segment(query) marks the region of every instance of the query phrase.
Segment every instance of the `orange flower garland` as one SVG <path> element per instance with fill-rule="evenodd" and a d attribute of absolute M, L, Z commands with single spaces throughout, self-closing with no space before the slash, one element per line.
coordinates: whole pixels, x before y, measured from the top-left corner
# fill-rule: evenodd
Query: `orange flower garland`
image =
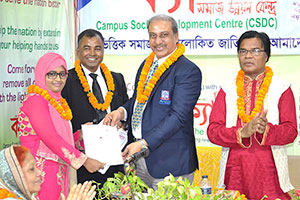
<path fill-rule="evenodd" d="M 0 187 L 0 199 L 12 198 L 16 198 L 16 195 L 13 193 L 12 193 L 5 189 L 1 189 Z M 20 196 L 18 199 L 19 200 L 21 200 Z"/>
<path fill-rule="evenodd" d="M 52 106 L 57 110 L 61 117 L 67 120 L 71 120 L 73 116 L 72 117 L 72 112 L 68 104 L 64 98 L 61 98 L 60 100 L 60 104 L 54 99 L 51 96 L 47 91 L 48 90 L 43 90 L 43 89 L 36 85 L 30 85 L 27 89 L 28 94 L 33 93 L 38 94 L 42 96 L 48 101 L 49 101 Z"/>
<path fill-rule="evenodd" d="M 247 123 L 254 118 L 257 113 L 261 111 L 266 93 L 267 93 L 272 80 L 273 73 L 271 68 L 267 66 L 265 67 L 266 73 L 264 80 L 258 92 L 257 98 L 254 109 L 252 111 L 250 115 L 247 115 L 245 111 L 244 96 L 244 73 L 241 69 L 238 73 L 236 80 L 237 92 L 238 98 L 237 100 L 238 114 L 243 123 Z"/>
<path fill-rule="evenodd" d="M 75 63 L 75 70 L 79 78 L 81 83 L 84 90 L 87 94 L 88 99 L 91 104 L 95 109 L 99 110 L 101 109 L 102 111 L 107 110 L 111 103 L 113 96 L 113 91 L 115 90 L 115 86 L 114 84 L 112 75 L 110 71 L 104 63 L 102 63 L 101 62 L 100 67 L 104 74 L 106 79 L 106 83 L 108 88 L 108 91 L 105 97 L 104 102 L 103 104 L 100 104 L 96 98 L 91 90 L 86 78 L 81 68 L 80 64 L 80 60 L 78 59 Z"/>
<path fill-rule="evenodd" d="M 165 62 L 161 64 L 153 74 L 152 78 L 149 81 L 145 87 L 145 85 L 146 79 L 155 56 L 154 52 L 153 52 L 146 58 L 145 63 L 141 72 L 137 88 L 137 98 L 136 98 L 139 103 L 145 103 L 148 99 L 153 89 L 163 73 L 184 53 L 185 49 L 184 45 L 182 44 L 177 44 L 177 48 L 175 52 L 167 58 Z"/>

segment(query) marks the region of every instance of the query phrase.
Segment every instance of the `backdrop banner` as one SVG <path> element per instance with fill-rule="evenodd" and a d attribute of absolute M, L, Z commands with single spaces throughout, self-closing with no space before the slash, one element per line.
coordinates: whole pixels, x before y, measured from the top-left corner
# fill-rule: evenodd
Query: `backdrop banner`
<path fill-rule="evenodd" d="M 18 143 L 17 132 L 17 117 L 19 108 L 27 93 L 26 89 L 29 85 L 34 84 L 34 72 L 35 66 L 40 56 L 50 51 L 59 53 L 65 57 L 68 64 L 71 62 L 72 45 L 69 38 L 70 31 L 75 27 L 70 27 L 67 19 L 75 14 L 66 12 L 68 10 L 63 0 L 57 1 L 27 1 L 23 0 L 15 1 L 0 0 L 0 76 L 1 80 L 0 91 L 0 108 L 1 112 L 0 119 L 0 149 L 8 146 L 14 143 Z M 74 18 L 72 18 L 73 24 L 74 22 Z"/>
<path fill-rule="evenodd" d="M 267 32 L 271 39 L 273 54 L 300 54 L 300 38 L 299 34 L 300 28 L 300 2 L 296 0 L 282 0 L 272 1 L 250 0 L 246 1 L 240 0 L 187 0 L 183 1 L 177 0 L 172 1 L 148 0 L 112 0 L 92 0 L 88 1 L 84 0 L 78 0 L 78 15 L 80 19 L 80 31 L 89 28 L 93 28 L 103 32 L 105 39 L 105 48 L 108 54 L 116 54 L 135 55 L 148 53 L 150 49 L 147 32 L 147 20 L 155 14 L 165 13 L 174 17 L 178 24 L 180 42 L 186 46 L 186 54 L 193 55 L 203 54 L 210 55 L 227 55 L 236 53 L 237 40 L 240 35 L 247 30 L 255 30 Z"/>

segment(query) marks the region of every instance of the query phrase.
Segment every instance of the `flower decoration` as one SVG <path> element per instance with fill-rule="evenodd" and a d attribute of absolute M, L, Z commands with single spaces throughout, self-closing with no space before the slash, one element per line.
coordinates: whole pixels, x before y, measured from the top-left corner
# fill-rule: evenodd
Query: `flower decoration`
<path fill-rule="evenodd" d="M 130 199 L 134 193 L 134 195 L 137 195 L 142 194 L 142 192 L 148 189 L 148 186 L 137 176 L 133 172 L 129 172 L 127 176 L 124 174 L 120 172 L 114 174 L 114 177 L 108 178 L 106 182 L 105 182 L 100 190 L 99 185 L 101 184 L 94 181 L 92 182 L 99 186 L 95 189 L 98 193 L 99 197 L 98 199 Z"/>
<path fill-rule="evenodd" d="M 300 190 L 298 189 L 294 189 L 292 190 L 291 190 L 287 193 L 290 195 L 291 199 L 296 200 L 300 200 Z"/>
<path fill-rule="evenodd" d="M 43 90 L 43 89 L 36 85 L 30 85 L 27 89 L 28 94 L 33 93 L 38 94 L 44 97 L 44 99 L 45 99 L 50 102 L 51 105 L 57 110 L 61 117 L 65 119 L 66 120 L 71 120 L 73 116 L 72 113 L 72 112 L 66 100 L 63 98 L 60 99 L 60 103 L 59 103 L 53 98 L 51 96 L 48 92 L 47 90 Z"/>
<path fill-rule="evenodd" d="M 237 102 L 238 114 L 243 123 L 247 123 L 252 120 L 257 113 L 261 111 L 266 93 L 267 93 L 272 80 L 273 73 L 271 68 L 267 66 L 265 67 L 266 73 L 264 80 L 258 92 L 257 98 L 254 109 L 252 111 L 250 115 L 246 114 L 245 110 L 244 95 L 244 73 L 241 69 L 238 73 L 237 78 L 236 76 L 237 95 L 238 97 Z"/>
<path fill-rule="evenodd" d="M 107 66 L 103 63 L 100 64 L 100 67 L 104 74 L 106 80 L 106 84 L 108 88 L 108 91 L 104 99 L 104 103 L 102 104 L 100 104 L 91 90 L 86 78 L 83 72 L 80 64 L 80 60 L 78 59 L 79 60 L 75 61 L 75 70 L 83 88 L 87 95 L 88 99 L 90 103 L 95 109 L 105 111 L 103 110 L 107 110 L 111 103 L 113 96 L 113 92 L 115 89 L 115 87 L 112 75 L 110 71 Z"/>
<path fill-rule="evenodd" d="M 297 196 L 298 197 L 300 197 L 300 189 L 297 190 L 296 188 L 295 193 Z"/>
<path fill-rule="evenodd" d="M 128 199 L 134 199 L 134 198 L 142 200 L 159 200 L 163 199 L 178 200 L 176 199 L 185 200 L 247 200 L 245 195 L 236 190 L 225 190 L 222 188 L 217 188 L 212 190 L 212 194 L 207 194 L 203 195 L 200 187 L 196 184 L 192 184 L 185 178 L 184 180 L 182 177 L 176 178 L 171 174 L 163 179 L 162 181 L 157 184 L 157 190 L 150 188 L 138 177 L 133 173 L 128 174 L 128 176 L 126 179 L 125 175 L 120 172 L 114 174 L 114 178 L 110 178 L 106 181 L 101 189 L 97 189 L 99 196 L 98 200 L 106 198 L 123 200 Z M 300 193 L 299 189 L 291 191 L 296 195 Z M 300 199 L 298 196 L 292 196 L 292 199 Z M 267 195 L 266 195 L 260 199 L 263 200 L 267 198 Z"/>
<path fill-rule="evenodd" d="M 153 190 L 152 188 L 148 188 L 146 184 L 138 177 L 133 173 L 128 174 L 128 176 L 126 179 L 125 175 L 119 172 L 114 175 L 114 178 L 110 178 L 106 181 L 101 189 L 98 189 L 99 197 L 98 199 L 102 199 L 106 198 L 123 200 L 121 199 L 134 199 L 135 196 L 137 199 L 146 200 L 155 200 L 168 199 L 173 200 L 177 199 L 184 200 L 248 200 L 243 194 L 241 195 L 239 191 L 227 190 L 221 189 L 223 188 L 213 190 L 212 194 L 203 195 L 201 190 L 199 186 L 190 184 L 188 179 L 180 177 L 177 179 L 171 174 L 162 181 L 157 184 L 157 190 Z"/>
<path fill-rule="evenodd" d="M 122 185 L 121 188 L 121 193 L 124 194 L 128 194 L 130 192 L 131 188 L 130 187 L 130 183 L 129 183 L 125 185 Z"/>
<path fill-rule="evenodd" d="M 165 71 L 176 61 L 177 61 L 180 56 L 184 54 L 185 48 L 183 44 L 177 44 L 177 48 L 175 52 L 168 57 L 165 62 L 161 64 L 153 74 L 152 78 L 149 81 L 145 87 L 145 85 L 147 78 L 147 76 L 149 72 L 155 56 L 154 52 L 151 53 L 146 59 L 142 70 L 140 75 L 138 84 L 137 89 L 137 98 L 136 98 L 139 103 L 145 103 L 148 99 L 151 93 L 157 82 Z"/>

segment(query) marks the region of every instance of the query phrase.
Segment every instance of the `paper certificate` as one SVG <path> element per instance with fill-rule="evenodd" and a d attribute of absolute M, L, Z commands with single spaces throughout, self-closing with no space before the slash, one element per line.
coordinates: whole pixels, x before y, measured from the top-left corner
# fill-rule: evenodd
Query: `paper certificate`
<path fill-rule="evenodd" d="M 121 144 L 125 142 L 120 140 L 119 132 L 116 127 L 107 126 L 100 123 L 96 125 L 82 125 L 83 138 L 85 147 L 85 152 L 87 156 L 102 162 L 106 163 L 105 168 L 98 171 L 104 174 L 111 165 L 118 165 L 124 163 L 121 154 Z"/>

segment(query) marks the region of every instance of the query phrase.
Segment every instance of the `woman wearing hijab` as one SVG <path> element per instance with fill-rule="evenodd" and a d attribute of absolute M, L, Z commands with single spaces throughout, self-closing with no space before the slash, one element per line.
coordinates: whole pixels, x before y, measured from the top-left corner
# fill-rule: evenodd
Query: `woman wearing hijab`
<path fill-rule="evenodd" d="M 86 156 L 86 155 L 75 149 L 71 125 L 69 121 L 72 119 L 72 113 L 66 101 L 61 96 L 61 91 L 65 84 L 67 76 L 67 70 L 66 63 L 63 57 L 59 54 L 50 52 L 45 54 L 39 59 L 35 69 L 35 84 L 28 87 L 28 95 L 24 100 L 19 112 L 18 122 L 19 124 L 19 132 L 21 145 L 28 147 L 36 161 L 37 168 L 41 171 L 41 179 L 42 183 L 40 192 L 38 194 L 39 199 L 43 200 L 48 199 L 54 200 L 59 199 L 61 193 L 67 196 L 69 188 L 69 180 L 75 180 L 72 174 L 72 168 L 77 169 L 84 165 L 88 171 L 92 173 L 104 167 L 104 163 L 99 162 Z M 70 179 L 69 174 L 72 175 Z"/>
<path fill-rule="evenodd" d="M 21 146 L 11 146 L 7 148 L 0 151 L 0 199 L 4 199 L 8 200 L 11 199 L 32 200 L 36 200 L 39 198 L 35 198 L 35 194 L 40 191 L 41 185 L 41 172 L 36 166 L 36 162 L 28 148 Z M 92 182 L 87 182 L 82 185 L 74 185 L 72 188 L 67 200 L 80 200 L 78 199 L 91 200 L 95 195 L 95 186 L 90 188 Z M 64 196 L 61 198 L 64 199 Z"/>

